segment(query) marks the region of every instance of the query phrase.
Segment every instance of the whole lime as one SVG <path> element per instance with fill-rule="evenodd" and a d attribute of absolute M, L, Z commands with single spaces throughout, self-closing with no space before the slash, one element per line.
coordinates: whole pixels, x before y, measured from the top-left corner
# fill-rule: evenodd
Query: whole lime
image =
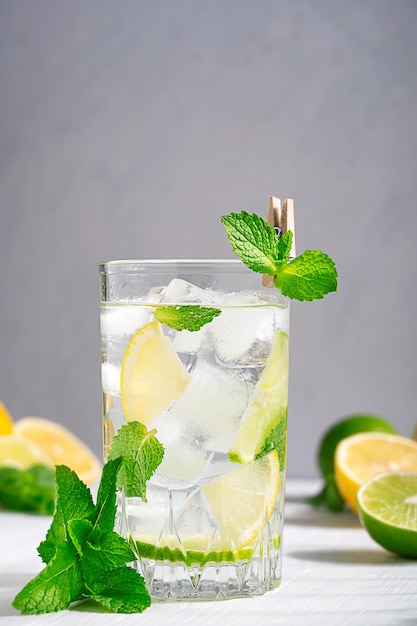
<path fill-rule="evenodd" d="M 334 460 L 335 450 L 339 442 L 343 439 L 354 434 L 361 432 L 368 432 L 372 431 L 396 434 L 398 433 L 397 429 L 384 418 L 376 415 L 368 414 L 353 414 L 337 422 L 328 429 L 324 434 L 319 446 L 317 457 L 319 466 L 324 478 L 334 474 Z"/>

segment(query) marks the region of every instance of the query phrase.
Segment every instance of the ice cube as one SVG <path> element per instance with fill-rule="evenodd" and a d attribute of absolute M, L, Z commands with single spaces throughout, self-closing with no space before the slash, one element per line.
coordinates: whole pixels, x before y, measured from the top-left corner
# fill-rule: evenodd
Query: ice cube
<path fill-rule="evenodd" d="M 115 337 L 119 336 L 131 335 L 150 320 L 151 314 L 151 308 L 137 305 L 131 305 L 123 304 L 113 307 L 103 308 L 101 314 L 101 331 L 102 335 Z"/>
<path fill-rule="evenodd" d="M 196 354 L 200 348 L 203 340 L 207 332 L 208 326 L 203 326 L 199 331 L 195 331 L 183 330 L 176 333 L 175 334 L 172 340 L 173 345 L 176 351 L 181 353 L 190 354 Z"/>
<path fill-rule="evenodd" d="M 246 407 L 250 390 L 247 382 L 240 377 L 238 373 L 231 370 L 222 369 L 217 365 L 208 362 L 201 358 L 196 361 L 195 366 L 191 373 L 191 381 L 185 392 L 172 406 L 169 413 L 179 422 L 184 424 L 185 436 L 190 448 L 201 448 L 208 451 L 227 452 L 236 434 L 239 424 L 239 420 Z"/>
<path fill-rule="evenodd" d="M 221 315 L 214 319 L 210 327 L 215 352 L 217 360 L 228 367 L 244 368 L 257 367 L 264 365 L 271 348 L 274 333 L 278 328 L 288 333 L 288 315 L 284 314 L 278 306 L 244 306 L 235 306 L 223 308 Z"/>
<path fill-rule="evenodd" d="M 184 488 L 197 482 L 204 468 L 207 458 L 207 454 L 203 451 L 191 448 L 182 440 L 177 443 L 165 446 L 164 455 L 162 462 L 155 472 L 155 483 L 158 484 L 160 478 L 164 478 L 164 483 L 172 487 L 178 486 L 180 488 Z"/>
<path fill-rule="evenodd" d="M 160 303 L 161 299 L 166 288 L 165 286 L 163 287 L 155 287 L 151 289 L 147 295 L 143 299 L 142 297 L 142 301 L 147 303 L 150 304 L 155 304 Z"/>
<path fill-rule="evenodd" d="M 101 368 L 102 389 L 106 393 L 110 395 L 120 395 L 120 380 L 121 372 L 120 368 L 113 364 L 108 362 L 103 362 Z"/>
<path fill-rule="evenodd" d="M 174 278 L 167 287 L 161 299 L 161 303 L 183 304 L 184 303 L 211 304 L 213 300 L 213 294 L 211 290 L 207 289 L 202 289 L 199 287 L 182 279 Z"/>
<path fill-rule="evenodd" d="M 151 424 L 157 431 L 156 437 L 164 445 L 164 456 L 162 462 L 158 467 L 152 479 L 153 484 L 168 485 L 172 488 L 183 488 L 195 484 L 202 472 L 208 455 L 206 451 L 196 446 L 190 442 L 187 432 L 189 425 L 171 410 L 166 410 Z"/>

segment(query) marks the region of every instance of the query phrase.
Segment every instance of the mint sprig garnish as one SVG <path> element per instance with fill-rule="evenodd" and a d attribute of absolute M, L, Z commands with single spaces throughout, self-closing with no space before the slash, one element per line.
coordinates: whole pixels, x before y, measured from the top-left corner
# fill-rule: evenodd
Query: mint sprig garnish
<path fill-rule="evenodd" d="M 221 218 L 222 223 L 234 251 L 247 266 L 254 271 L 263 274 L 274 276 L 274 284 L 285 296 L 302 301 L 309 301 L 323 298 L 328 293 L 337 290 L 337 272 L 333 260 L 326 254 L 318 250 L 307 250 L 293 260 L 289 260 L 293 234 L 289 230 L 278 239 L 273 227 L 260 216 L 242 211 L 238 213 L 231 213 Z"/>
<path fill-rule="evenodd" d="M 119 455 L 111 459 L 104 465 L 95 506 L 89 489 L 71 469 L 63 465 L 57 466 L 55 473 L 55 506 L 53 519 L 45 539 L 38 547 L 38 551 L 46 567 L 20 591 L 13 601 L 13 606 L 25 614 L 36 614 L 52 612 L 67 608 L 73 602 L 87 599 L 95 601 L 108 610 L 121 613 L 143 612 L 151 602 L 143 577 L 127 564 L 137 559 L 127 540 L 114 531 L 116 511 L 116 488 L 121 476 L 129 486 L 131 495 L 145 498 L 147 481 L 161 461 L 164 450 L 152 431 L 148 433 L 147 428 L 135 421 L 122 427 L 123 432 L 115 437 L 115 450 L 112 454 L 117 454 L 119 446 L 129 440 L 125 456 Z"/>
<path fill-rule="evenodd" d="M 163 305 L 155 308 L 153 313 L 155 318 L 162 323 L 177 331 L 188 330 L 192 332 L 200 330 L 205 324 L 209 323 L 217 316 L 221 313 L 220 309 L 205 306 L 195 305 Z"/>

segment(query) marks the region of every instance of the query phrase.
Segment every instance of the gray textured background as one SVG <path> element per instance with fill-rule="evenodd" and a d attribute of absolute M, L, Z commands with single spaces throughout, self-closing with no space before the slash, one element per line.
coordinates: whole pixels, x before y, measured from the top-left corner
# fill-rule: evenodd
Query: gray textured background
<path fill-rule="evenodd" d="M 319 302 L 292 305 L 290 412 L 288 463 L 290 476 L 315 475 L 315 447 L 324 429 L 335 420 L 356 410 L 380 413 L 396 423 L 403 434 L 410 434 L 416 419 L 417 389 L 416 211 L 417 183 L 417 4 L 414 0 L 219 1 L 0 0 L 0 397 L 16 418 L 30 413 L 63 422 L 100 452 L 100 361 L 97 263 L 102 259 L 136 257 L 233 257 L 219 221 L 220 214 L 243 209 L 264 213 L 268 194 L 295 198 L 297 249 L 322 248 L 336 260 L 340 277 L 339 293 Z"/>

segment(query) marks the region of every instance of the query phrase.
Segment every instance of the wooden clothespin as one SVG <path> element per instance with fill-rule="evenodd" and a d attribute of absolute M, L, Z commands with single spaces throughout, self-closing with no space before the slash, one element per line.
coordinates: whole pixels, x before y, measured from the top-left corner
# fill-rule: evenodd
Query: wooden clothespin
<path fill-rule="evenodd" d="M 281 206 L 281 199 L 269 195 L 268 200 L 267 220 L 269 224 L 275 228 L 279 228 L 282 235 L 289 230 L 291 230 L 293 234 L 292 245 L 290 253 L 290 258 L 294 258 L 296 254 L 295 247 L 295 232 L 294 209 L 294 203 L 293 199 L 284 199 Z M 271 288 L 274 286 L 273 282 L 274 278 L 273 276 L 263 275 L 262 284 L 264 287 Z"/>

